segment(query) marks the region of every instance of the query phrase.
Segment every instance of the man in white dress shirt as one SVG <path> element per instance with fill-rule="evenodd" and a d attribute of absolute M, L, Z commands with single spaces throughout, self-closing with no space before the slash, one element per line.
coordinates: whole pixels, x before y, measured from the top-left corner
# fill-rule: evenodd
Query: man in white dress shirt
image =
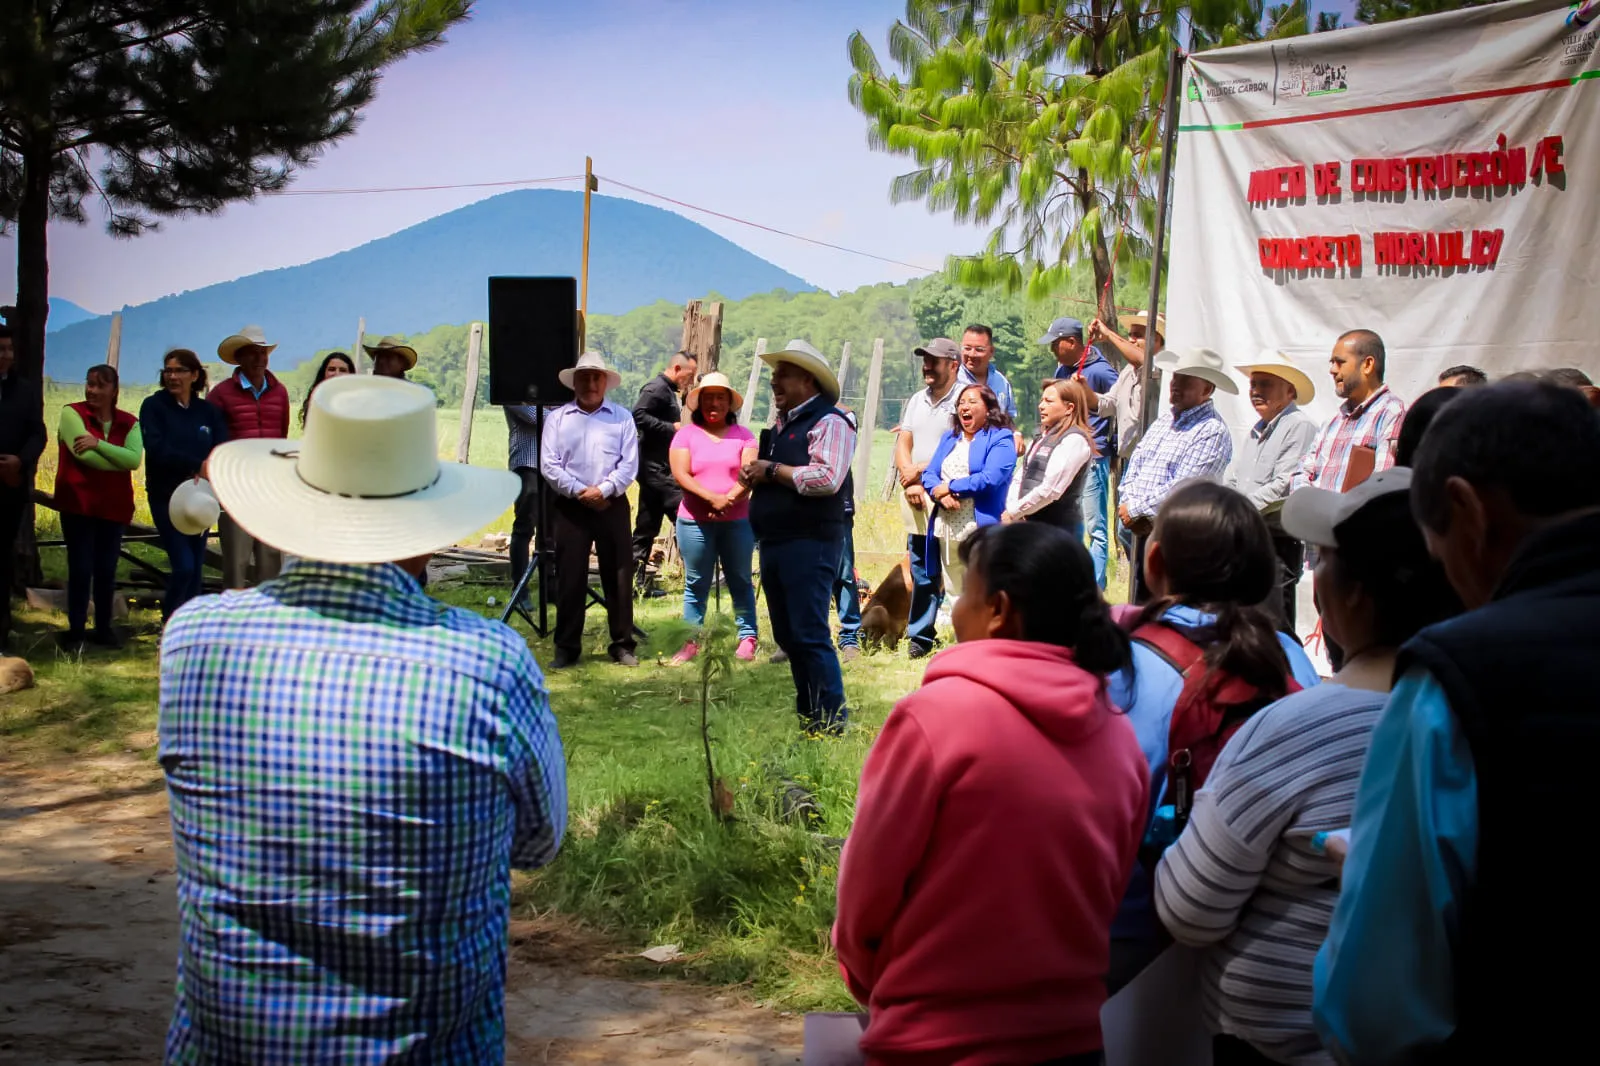
<path fill-rule="evenodd" d="M 597 557 L 608 616 L 611 659 L 624 666 L 637 666 L 633 633 L 633 603 L 629 584 L 633 570 L 627 488 L 636 479 L 639 458 L 637 432 L 631 411 L 607 400 L 605 392 L 620 385 L 621 375 L 606 366 L 601 355 L 586 351 L 573 368 L 559 372 L 560 383 L 574 390 L 575 399 L 547 416 L 541 441 L 541 473 L 552 492 L 556 574 L 555 670 L 575 665 L 580 659 L 588 586 L 588 565 L 591 549 Z"/>

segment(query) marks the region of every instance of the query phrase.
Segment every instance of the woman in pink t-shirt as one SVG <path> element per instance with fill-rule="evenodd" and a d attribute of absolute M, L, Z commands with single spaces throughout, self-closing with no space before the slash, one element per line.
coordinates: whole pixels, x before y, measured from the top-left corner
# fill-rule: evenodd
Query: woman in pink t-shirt
<path fill-rule="evenodd" d="M 735 410 L 744 402 L 723 373 L 711 372 L 686 397 L 692 421 L 678 430 L 670 445 L 669 457 L 673 476 L 685 492 L 677 516 L 676 535 L 685 570 L 684 617 L 693 627 L 703 626 L 714 568 L 719 561 L 734 607 L 739 637 L 736 656 L 743 661 L 755 660 L 757 634 L 753 573 L 754 538 L 748 518 L 747 489 L 737 481 L 741 465 L 756 458 L 757 442 L 749 430 L 737 424 Z M 687 663 L 698 655 L 699 642 L 692 637 L 672 659 L 675 664 Z"/>

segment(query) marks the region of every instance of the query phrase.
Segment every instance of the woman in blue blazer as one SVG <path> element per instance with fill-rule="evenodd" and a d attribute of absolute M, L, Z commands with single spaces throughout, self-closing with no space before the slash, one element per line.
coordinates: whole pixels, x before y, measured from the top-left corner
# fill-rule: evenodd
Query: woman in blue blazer
<path fill-rule="evenodd" d="M 924 489 L 935 503 L 928 530 L 930 578 L 937 581 L 942 571 L 944 595 L 951 598 L 960 597 L 963 570 L 958 557 L 959 544 L 979 526 L 998 523 L 1006 505 L 1008 491 L 1017 462 L 1016 442 L 1011 423 L 993 391 L 981 384 L 967 385 L 959 394 L 952 429 L 945 432 L 922 476 Z"/>

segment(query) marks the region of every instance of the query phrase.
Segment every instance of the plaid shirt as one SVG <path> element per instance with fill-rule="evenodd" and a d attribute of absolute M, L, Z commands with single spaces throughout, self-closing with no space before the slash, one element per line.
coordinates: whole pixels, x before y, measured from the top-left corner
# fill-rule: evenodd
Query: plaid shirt
<path fill-rule="evenodd" d="M 504 1055 L 504 991 L 511 866 L 537 867 L 555 856 L 567 818 L 562 748 L 539 671 L 524 641 L 495 621 L 434 601 L 400 567 L 343 565 L 290 559 L 281 577 L 255 589 L 196 599 L 174 615 L 162 639 L 159 752 L 167 778 L 177 862 L 180 933 L 176 1002 L 165 1051 L 167 1063 L 249 1062 L 256 1065 L 414 1061 L 447 1064 L 500 1063 Z"/>
<path fill-rule="evenodd" d="M 1311 449 L 1292 478 L 1291 491 L 1308 485 L 1337 492 L 1342 492 L 1353 448 L 1360 446 L 1376 449 L 1374 473 L 1394 466 L 1394 449 L 1405 411 L 1405 404 L 1384 384 L 1358 407 L 1351 409 L 1347 402 L 1342 404 L 1329 423 L 1320 430 Z"/>
<path fill-rule="evenodd" d="M 847 419 L 829 414 L 821 418 L 807 435 L 809 465 L 791 468 L 795 491 L 801 495 L 833 495 L 839 491 L 849 473 L 855 445 L 856 431 Z M 780 431 L 785 424 L 813 403 L 829 403 L 820 393 L 777 418 L 774 423 L 774 432 Z"/>
<path fill-rule="evenodd" d="M 1153 517 L 1166 497 L 1176 485 L 1191 479 L 1220 480 L 1232 457 L 1232 437 L 1211 399 L 1174 417 L 1170 409 L 1152 424 L 1132 455 L 1120 492 L 1121 503 L 1127 507 L 1130 518 Z"/>
<path fill-rule="evenodd" d="M 508 405 L 503 408 L 508 426 L 508 468 L 514 470 L 521 468 L 538 469 L 537 454 L 538 443 L 535 425 L 538 412 L 534 405 Z M 547 419 L 550 412 L 546 410 Z"/>

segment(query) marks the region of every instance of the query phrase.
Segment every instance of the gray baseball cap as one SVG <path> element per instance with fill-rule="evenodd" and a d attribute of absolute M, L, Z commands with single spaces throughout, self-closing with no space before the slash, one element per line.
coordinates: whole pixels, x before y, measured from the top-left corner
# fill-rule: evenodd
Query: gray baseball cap
<path fill-rule="evenodd" d="M 941 337 L 930 341 L 914 350 L 914 354 L 919 357 L 931 357 L 952 360 L 960 360 L 960 348 L 953 340 Z"/>
<path fill-rule="evenodd" d="M 1080 320 L 1070 317 L 1061 317 L 1052 322 L 1045 336 L 1039 339 L 1038 344 L 1049 345 L 1060 339 L 1067 337 L 1075 337 L 1082 341 L 1084 328 Z"/>

